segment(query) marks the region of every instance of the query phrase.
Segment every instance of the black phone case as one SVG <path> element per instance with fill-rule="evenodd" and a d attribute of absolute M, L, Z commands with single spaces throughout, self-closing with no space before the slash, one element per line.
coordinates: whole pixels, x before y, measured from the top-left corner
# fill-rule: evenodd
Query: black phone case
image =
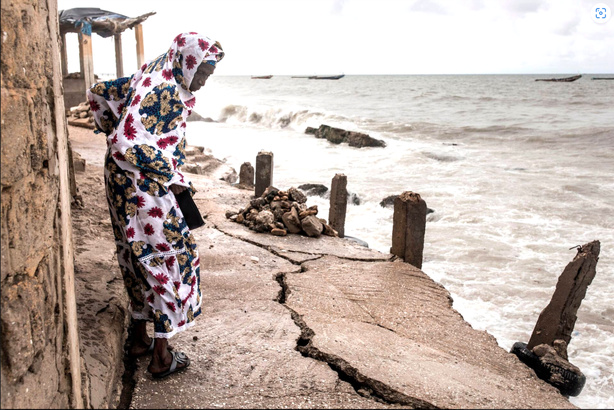
<path fill-rule="evenodd" d="M 194 201 L 188 189 L 187 189 L 176 195 L 175 196 L 178 204 L 183 214 L 186 223 L 190 229 L 195 229 L 204 225 L 204 221 L 199 210 Z"/>

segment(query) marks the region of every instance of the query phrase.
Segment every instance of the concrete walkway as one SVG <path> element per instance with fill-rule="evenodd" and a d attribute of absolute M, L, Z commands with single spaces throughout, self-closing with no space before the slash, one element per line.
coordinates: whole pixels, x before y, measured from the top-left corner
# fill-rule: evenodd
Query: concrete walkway
<path fill-rule="evenodd" d="M 418 269 L 400 261 L 391 261 L 391 256 L 361 246 L 349 240 L 329 237 L 312 238 L 296 235 L 281 237 L 256 233 L 225 219 L 225 211 L 246 207 L 253 193 L 201 176 L 193 176 L 193 182 L 199 189 L 195 201 L 208 217 L 206 226 L 194 231 L 201 254 L 203 313 L 193 328 L 171 339 L 175 348 L 188 354 L 192 361 L 190 369 L 162 380 L 154 380 L 146 371 L 148 357 L 139 360 L 132 408 L 384 408 L 395 407 L 452 408 L 574 408 L 555 388 L 540 380 L 513 355 L 501 349 L 488 333 L 474 330 L 452 307 L 449 293 Z"/>

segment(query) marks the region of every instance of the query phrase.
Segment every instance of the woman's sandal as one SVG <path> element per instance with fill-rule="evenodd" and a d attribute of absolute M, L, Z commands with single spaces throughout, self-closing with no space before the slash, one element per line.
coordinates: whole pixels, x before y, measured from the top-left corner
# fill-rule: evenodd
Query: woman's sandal
<path fill-rule="evenodd" d="M 153 377 L 158 379 L 163 378 L 173 373 L 180 372 L 186 369 L 190 364 L 190 360 L 185 353 L 181 352 L 170 351 L 169 353 L 172 355 L 172 361 L 169 369 L 163 372 L 156 373 L 152 373 Z M 183 366 L 178 368 L 177 365 L 182 364 Z"/>

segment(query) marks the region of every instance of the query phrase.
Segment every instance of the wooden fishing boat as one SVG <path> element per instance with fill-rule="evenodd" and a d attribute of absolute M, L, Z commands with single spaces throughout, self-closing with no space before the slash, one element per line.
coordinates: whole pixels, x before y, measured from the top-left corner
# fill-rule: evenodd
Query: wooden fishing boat
<path fill-rule="evenodd" d="M 322 79 L 333 80 L 337 80 L 344 77 L 344 74 L 340 74 L 342 75 L 326 76 L 309 76 L 308 79 Z"/>
<path fill-rule="evenodd" d="M 592 77 L 592 80 L 614 80 L 614 77 Z"/>
<path fill-rule="evenodd" d="M 559 82 L 572 82 L 582 77 L 582 75 L 577 75 L 575 76 L 563 78 L 540 79 L 536 79 L 535 81 L 540 81 Z"/>
<path fill-rule="evenodd" d="M 274 76 L 272 75 L 267 75 L 263 76 L 251 76 L 251 79 L 270 79 Z"/>

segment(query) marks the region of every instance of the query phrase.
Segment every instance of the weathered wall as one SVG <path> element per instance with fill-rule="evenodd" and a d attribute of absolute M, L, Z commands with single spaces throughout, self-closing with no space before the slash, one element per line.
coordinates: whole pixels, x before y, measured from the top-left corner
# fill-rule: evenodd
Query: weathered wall
<path fill-rule="evenodd" d="M 65 120 L 57 114 L 64 111 L 58 72 L 59 58 L 57 39 L 57 4 L 55 0 L 10 0 L 1 3 L 1 226 L 1 408 L 61 408 L 81 406 L 80 387 L 80 368 L 74 296 L 71 230 L 66 228 L 70 217 L 70 203 L 68 199 Z M 72 394 L 77 386 L 80 394 Z"/>

